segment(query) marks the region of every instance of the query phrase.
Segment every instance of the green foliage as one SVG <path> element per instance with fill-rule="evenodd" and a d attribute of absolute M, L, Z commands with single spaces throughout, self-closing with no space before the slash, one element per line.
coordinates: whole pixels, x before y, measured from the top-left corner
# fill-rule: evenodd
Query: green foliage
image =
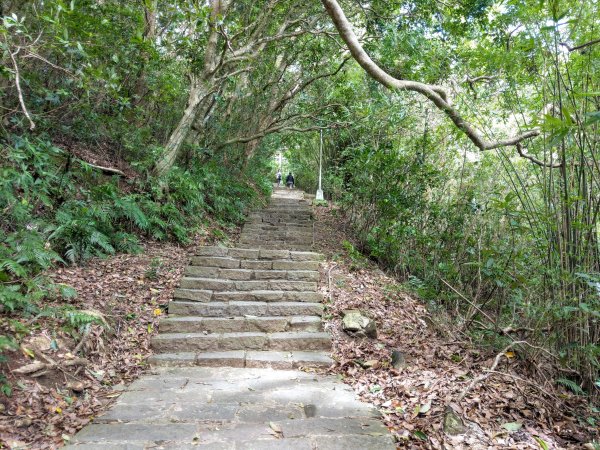
<path fill-rule="evenodd" d="M 581 387 L 576 383 L 573 381 L 569 379 L 563 378 L 558 378 L 556 381 L 557 383 L 562 385 L 566 387 L 574 393 L 578 395 L 585 395 L 585 393 Z"/>
<path fill-rule="evenodd" d="M 600 312 L 600 251 L 598 217 L 600 174 L 597 162 L 599 45 L 590 45 L 579 51 L 567 51 L 565 45 L 593 42 L 599 11 L 595 2 L 512 2 L 509 6 L 487 1 L 467 2 L 459 6 L 423 0 L 412 3 L 376 2 L 367 13 L 345 2 L 344 7 L 373 39 L 364 41 L 369 54 L 388 71 L 399 78 L 452 86 L 454 104 L 460 114 L 491 140 L 516 134 L 517 130 L 539 125 L 543 136 L 526 143 L 524 152 L 540 161 L 565 162 L 560 169 L 544 167 L 520 156 L 514 147 L 481 153 L 429 102 L 416 95 L 385 90 L 368 78 L 360 68 L 349 67 L 333 86 L 322 84 L 320 101 L 344 105 L 320 119 L 349 125 L 325 130 L 323 189 L 341 208 L 345 221 L 352 227 L 360 250 L 395 274 L 426 301 L 432 312 L 442 311 L 484 345 L 501 349 L 507 341 L 497 330 L 508 327 L 532 330 L 525 339 L 551 351 L 565 367 L 578 370 L 577 387 L 598 396 L 598 316 Z M 318 134 L 308 133 L 283 139 L 283 146 L 300 186 L 314 191 L 318 169 Z M 537 358 L 536 352 L 523 347 L 520 354 Z M 477 76 L 489 77 L 469 83 Z"/>
<path fill-rule="evenodd" d="M 364 256 L 355 248 L 353 244 L 348 241 L 343 241 L 342 246 L 346 252 L 351 262 L 350 266 L 350 270 L 358 270 L 364 268 L 368 265 L 368 259 Z"/>
<path fill-rule="evenodd" d="M 0 182 L 0 208 L 4 213 L 0 218 L 0 304 L 8 314 L 48 316 L 58 319 L 66 330 L 81 331 L 91 324 L 107 325 L 104 318 L 93 312 L 62 308 L 50 310 L 43 305 L 43 299 L 65 300 L 77 294 L 71 287 L 53 283 L 44 277 L 43 272 L 57 264 L 80 264 L 92 257 L 102 257 L 121 252 L 141 252 L 140 237 L 187 243 L 191 235 L 209 215 L 226 225 L 240 220 L 247 205 L 265 193 L 250 186 L 250 179 L 233 175 L 217 164 L 198 165 L 192 170 L 174 169 L 163 179 L 134 180 L 125 186 L 117 179 L 107 179 L 89 170 L 85 163 L 78 164 L 68 154 L 44 140 L 11 136 L 2 149 L 3 164 Z M 154 260 L 146 276 L 155 277 L 160 264 Z M 5 341 L 1 338 L 0 345 L 5 350 Z"/>
<path fill-rule="evenodd" d="M 108 328 L 108 324 L 105 318 L 100 313 L 86 310 L 75 310 L 70 308 L 66 308 L 61 311 L 61 315 L 65 320 L 65 328 L 74 330 L 83 331 L 91 325 L 95 324 Z"/>

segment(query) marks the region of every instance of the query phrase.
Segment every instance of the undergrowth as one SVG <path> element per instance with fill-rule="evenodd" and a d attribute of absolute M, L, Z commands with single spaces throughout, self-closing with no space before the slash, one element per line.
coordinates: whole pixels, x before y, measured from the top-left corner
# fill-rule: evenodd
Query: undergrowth
<path fill-rule="evenodd" d="M 189 170 L 175 168 L 162 178 L 158 179 L 150 175 L 133 179 L 106 176 L 82 161 L 73 162 L 73 156 L 45 140 L 11 136 L 0 149 L 3 164 L 0 168 L 0 286 L 0 309 L 4 316 L 2 326 L 5 335 L 0 335 L 0 353 L 18 347 L 19 336 L 26 334 L 16 319 L 46 317 L 57 320 L 64 329 L 78 332 L 93 323 L 106 324 L 92 312 L 74 310 L 67 300 L 77 295 L 75 290 L 65 285 L 53 283 L 45 272 L 57 265 L 82 264 L 91 257 L 104 257 L 118 253 L 137 253 L 142 250 L 141 239 L 188 243 L 195 232 L 213 220 L 224 226 L 240 222 L 244 216 L 244 210 L 270 188 L 263 183 L 256 191 L 257 181 L 233 174 L 215 162 L 191 165 Z M 44 300 L 60 300 L 61 307 L 49 308 Z M 11 393 L 5 377 L 1 377 L 0 383 L 5 394 Z"/>

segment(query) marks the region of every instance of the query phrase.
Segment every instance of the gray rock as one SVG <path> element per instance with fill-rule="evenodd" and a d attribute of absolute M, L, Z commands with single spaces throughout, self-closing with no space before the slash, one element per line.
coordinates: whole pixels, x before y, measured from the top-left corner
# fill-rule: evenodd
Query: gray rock
<path fill-rule="evenodd" d="M 377 334 L 376 324 L 374 320 L 368 317 L 358 310 L 344 310 L 343 313 L 342 329 L 352 335 L 360 337 L 368 337 L 375 338 Z"/>
<path fill-rule="evenodd" d="M 445 433 L 451 435 L 456 435 L 463 434 L 466 430 L 464 423 L 460 416 L 448 405 L 445 410 L 444 417 L 444 421 L 443 428 Z"/>
<path fill-rule="evenodd" d="M 391 360 L 392 366 L 396 369 L 400 369 L 406 367 L 406 360 L 405 356 L 401 351 L 397 350 L 393 350 L 391 354 Z"/>

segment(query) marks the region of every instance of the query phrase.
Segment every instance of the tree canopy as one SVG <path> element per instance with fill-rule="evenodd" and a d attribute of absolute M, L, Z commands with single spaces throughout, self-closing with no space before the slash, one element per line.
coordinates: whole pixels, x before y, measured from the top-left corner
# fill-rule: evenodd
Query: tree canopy
<path fill-rule="evenodd" d="M 138 250 L 141 238 L 184 241 L 210 218 L 226 225 L 242 220 L 244 208 L 266 196 L 276 169 L 272 156 L 283 151 L 300 187 L 316 190 L 320 130 L 324 137 L 324 191 L 338 205 L 360 242 L 360 250 L 400 278 L 435 310 L 450 315 L 462 331 L 498 348 L 510 340 L 526 339 L 531 345 L 525 350 L 533 360 L 549 352 L 558 371 L 551 374 L 597 394 L 600 329 L 600 138 L 600 9 L 598 2 L 565 0 L 362 1 L 248 0 L 2 0 L 0 42 L 2 61 L 0 80 L 2 163 L 0 167 L 0 300 L 5 312 L 36 315 L 40 298 L 71 295 L 67 287 L 40 280 L 44 270 L 56 264 L 80 263 L 91 256 Z M 14 344 L 8 334 L 0 342 L 3 348 Z"/>

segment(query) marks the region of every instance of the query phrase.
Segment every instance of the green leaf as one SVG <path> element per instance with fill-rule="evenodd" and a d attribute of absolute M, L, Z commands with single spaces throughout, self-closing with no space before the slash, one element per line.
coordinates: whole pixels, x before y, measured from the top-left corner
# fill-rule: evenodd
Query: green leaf
<path fill-rule="evenodd" d="M 585 126 L 588 126 L 600 121 L 600 111 L 596 111 L 591 113 L 586 114 L 586 119 L 584 123 Z"/>
<path fill-rule="evenodd" d="M 522 423 L 516 422 L 509 422 L 501 425 L 501 427 L 505 429 L 510 432 L 515 432 L 521 429 L 522 427 Z"/>
<path fill-rule="evenodd" d="M 538 444 L 542 450 L 549 450 L 549 446 L 548 445 L 545 441 L 540 438 L 536 436 L 533 436 L 534 439 Z"/>
<path fill-rule="evenodd" d="M 417 438 L 421 440 L 426 441 L 428 440 L 428 435 L 423 432 L 419 430 L 413 432 L 413 435 Z"/>

